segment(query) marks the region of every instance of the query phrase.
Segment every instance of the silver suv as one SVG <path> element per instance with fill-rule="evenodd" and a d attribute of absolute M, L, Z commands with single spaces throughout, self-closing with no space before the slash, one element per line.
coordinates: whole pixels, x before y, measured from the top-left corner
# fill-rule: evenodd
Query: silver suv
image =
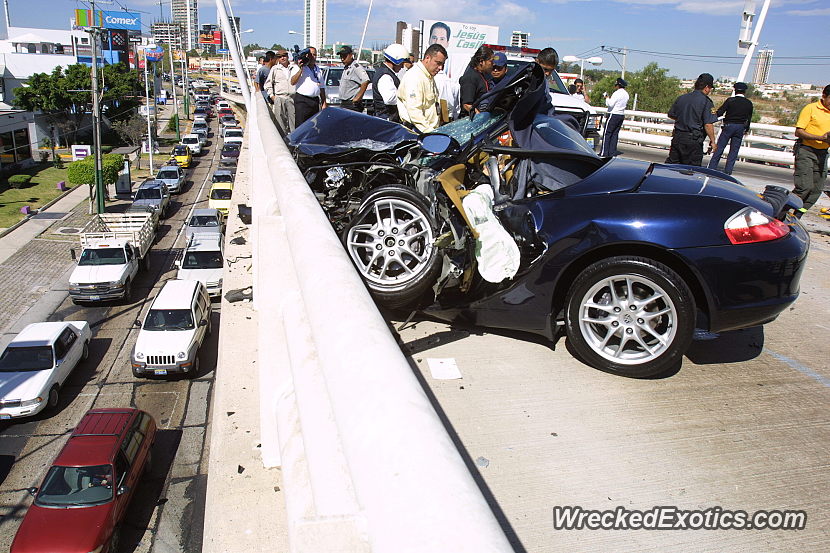
<path fill-rule="evenodd" d="M 341 102 L 339 95 L 339 89 L 340 79 L 343 73 L 344 67 L 326 67 L 322 68 L 325 86 L 326 100 L 329 105 L 338 106 Z M 365 68 L 369 77 L 370 83 L 363 97 L 366 112 L 371 115 L 374 114 L 373 95 L 371 82 L 374 76 L 375 68 Z"/>

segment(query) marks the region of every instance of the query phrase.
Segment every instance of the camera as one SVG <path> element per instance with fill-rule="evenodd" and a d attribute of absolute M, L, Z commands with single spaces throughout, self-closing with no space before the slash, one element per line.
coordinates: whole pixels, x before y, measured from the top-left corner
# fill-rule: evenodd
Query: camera
<path fill-rule="evenodd" d="M 293 58 L 294 62 L 300 65 L 307 65 L 311 60 L 311 53 L 310 48 L 299 49 L 298 45 L 294 45 L 293 52 Z"/>

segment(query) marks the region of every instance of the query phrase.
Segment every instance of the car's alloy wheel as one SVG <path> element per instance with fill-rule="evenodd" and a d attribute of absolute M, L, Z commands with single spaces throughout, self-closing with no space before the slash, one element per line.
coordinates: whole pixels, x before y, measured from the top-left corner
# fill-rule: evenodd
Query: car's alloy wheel
<path fill-rule="evenodd" d="M 632 377 L 646 377 L 658 375 L 678 365 L 689 346 L 693 335 L 695 307 L 693 297 L 686 283 L 669 267 L 649 259 L 637 257 L 613 257 L 595 263 L 584 270 L 575 280 L 568 294 L 567 305 L 567 335 L 577 354 L 588 364 L 609 372 Z"/>
<path fill-rule="evenodd" d="M 379 302 L 389 307 L 401 307 L 415 301 L 433 284 L 440 268 L 439 257 L 434 244 L 436 226 L 422 197 L 409 188 L 394 185 L 376 188 L 367 196 L 357 214 L 345 230 L 344 239 L 346 250 L 372 293 Z"/>

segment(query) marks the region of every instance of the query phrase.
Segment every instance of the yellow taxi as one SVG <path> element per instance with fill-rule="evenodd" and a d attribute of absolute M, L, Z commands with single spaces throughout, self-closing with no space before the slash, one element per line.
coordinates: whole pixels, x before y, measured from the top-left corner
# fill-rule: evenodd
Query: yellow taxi
<path fill-rule="evenodd" d="M 173 148 L 171 156 L 171 160 L 175 160 L 176 164 L 183 168 L 189 168 L 192 162 L 192 155 L 189 148 L 184 145 L 178 145 Z"/>
<path fill-rule="evenodd" d="M 215 182 L 212 186 L 209 193 L 209 199 L 208 208 L 216 209 L 225 215 L 227 215 L 230 208 L 233 189 L 233 183 L 229 182 Z"/>

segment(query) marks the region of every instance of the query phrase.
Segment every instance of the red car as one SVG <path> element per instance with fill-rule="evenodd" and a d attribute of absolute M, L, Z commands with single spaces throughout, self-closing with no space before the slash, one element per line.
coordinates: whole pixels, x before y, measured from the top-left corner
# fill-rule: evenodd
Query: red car
<path fill-rule="evenodd" d="M 48 551 L 52 553 L 113 552 L 117 549 L 118 530 L 142 473 L 149 468 L 151 461 L 151 450 L 156 431 L 156 424 L 150 415 L 138 409 L 123 408 L 119 409 L 97 409 L 88 411 L 74 430 L 46 475 L 41 486 L 30 490 L 35 497 L 18 530 L 9 553 L 37 553 Z"/>
<path fill-rule="evenodd" d="M 219 110 L 218 111 L 219 118 L 225 115 L 229 115 L 233 116 L 234 114 L 233 110 L 230 108 L 223 108 Z"/>

